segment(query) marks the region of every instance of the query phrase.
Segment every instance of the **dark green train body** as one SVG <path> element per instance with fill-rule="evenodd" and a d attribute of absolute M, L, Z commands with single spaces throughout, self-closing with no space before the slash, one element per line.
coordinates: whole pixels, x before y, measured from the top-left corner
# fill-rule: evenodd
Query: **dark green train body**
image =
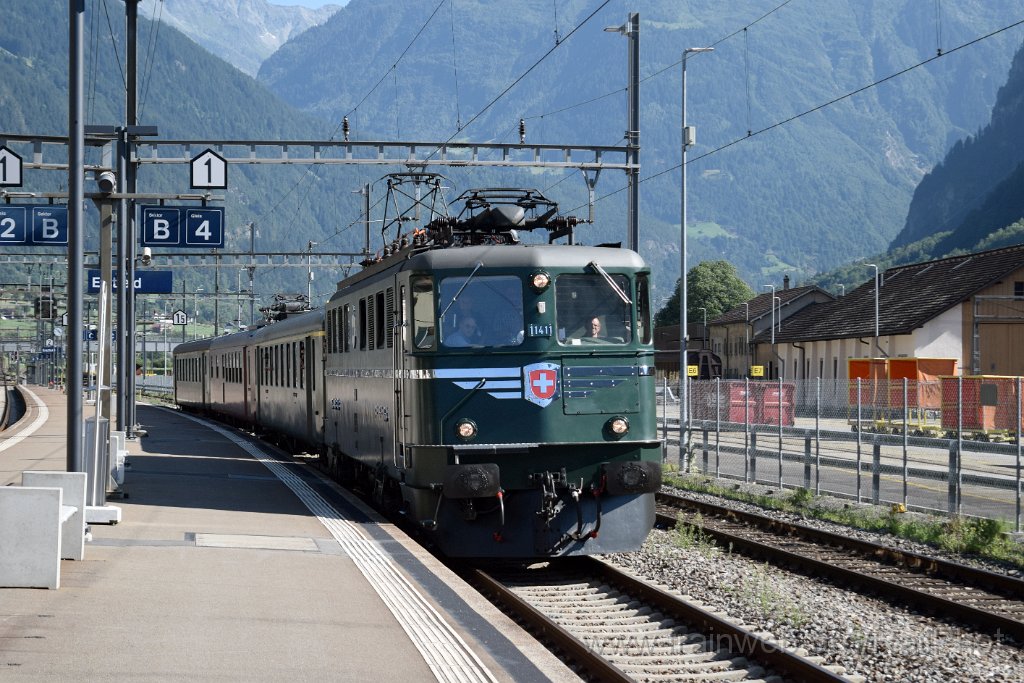
<path fill-rule="evenodd" d="M 373 477 L 379 495 L 400 503 L 407 515 L 432 533 L 442 551 L 452 556 L 530 558 L 626 551 L 640 546 L 654 524 L 654 494 L 661 482 L 662 445 L 656 435 L 653 351 L 648 268 L 636 253 L 621 248 L 519 243 L 514 232 L 479 220 L 463 233 L 458 222 L 438 224 L 339 285 L 322 315 L 323 361 L 320 424 L 305 428 L 302 440 L 315 441 L 326 469 L 337 474 Z"/>

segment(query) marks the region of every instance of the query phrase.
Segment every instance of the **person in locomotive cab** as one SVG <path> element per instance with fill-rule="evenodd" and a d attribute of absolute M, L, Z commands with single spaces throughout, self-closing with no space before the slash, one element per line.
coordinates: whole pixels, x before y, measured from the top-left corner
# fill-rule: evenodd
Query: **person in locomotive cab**
<path fill-rule="evenodd" d="M 593 317 L 590 322 L 590 331 L 587 336 L 591 338 L 598 338 L 602 336 L 601 333 L 602 329 L 601 320 L 597 317 Z"/>
<path fill-rule="evenodd" d="M 468 316 L 462 316 L 459 321 L 457 329 L 444 340 L 444 345 L 459 347 L 472 346 L 480 344 L 480 337 L 475 318 Z"/>

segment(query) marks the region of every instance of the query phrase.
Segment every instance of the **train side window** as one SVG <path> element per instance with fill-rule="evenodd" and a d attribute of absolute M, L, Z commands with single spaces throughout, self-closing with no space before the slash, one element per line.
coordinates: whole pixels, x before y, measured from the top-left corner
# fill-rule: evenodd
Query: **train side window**
<path fill-rule="evenodd" d="M 367 346 L 367 301 L 365 298 L 359 300 L 359 346 L 360 350 L 365 350 Z"/>
<path fill-rule="evenodd" d="M 385 313 L 385 302 L 384 291 L 376 293 L 375 299 L 374 312 L 375 320 L 374 329 L 376 330 L 375 343 L 376 348 L 383 348 L 385 343 L 386 334 Z"/>
<path fill-rule="evenodd" d="M 386 346 L 388 348 L 393 348 L 394 342 L 394 328 L 395 324 L 394 315 L 394 292 L 393 288 L 388 288 L 385 295 L 384 310 L 383 321 L 384 319 Z"/>
<path fill-rule="evenodd" d="M 346 333 L 347 316 L 345 314 L 345 309 L 339 308 L 335 309 L 336 319 L 336 328 L 335 351 L 339 353 L 344 349 L 344 341 Z"/>
<path fill-rule="evenodd" d="M 376 345 L 376 337 L 378 332 L 375 324 L 376 320 L 375 315 L 375 297 L 371 295 L 366 298 L 367 306 L 367 349 L 373 349 Z"/>
<path fill-rule="evenodd" d="M 639 275 L 637 281 L 637 330 L 639 339 L 642 344 L 650 344 L 652 340 L 651 309 L 650 300 L 649 275 L 645 273 Z"/>
<path fill-rule="evenodd" d="M 357 327 L 355 317 L 355 313 L 350 304 L 345 304 L 343 308 L 343 316 L 346 322 L 346 334 L 344 340 L 344 352 L 352 351 L 356 345 L 356 339 Z"/>
<path fill-rule="evenodd" d="M 428 349 L 433 347 L 435 341 L 434 300 L 433 279 L 428 276 L 417 276 L 411 279 L 411 305 L 413 329 L 413 339 L 415 347 L 419 349 Z"/>
<path fill-rule="evenodd" d="M 331 310 L 327 312 L 326 323 L 326 334 L 328 346 L 328 353 L 335 353 L 335 340 L 336 318 L 336 310 Z"/>

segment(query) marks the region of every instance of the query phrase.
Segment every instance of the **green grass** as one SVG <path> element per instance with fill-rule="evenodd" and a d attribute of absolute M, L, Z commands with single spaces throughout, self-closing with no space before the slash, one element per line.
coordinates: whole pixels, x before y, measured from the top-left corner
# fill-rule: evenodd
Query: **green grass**
<path fill-rule="evenodd" d="M 734 237 L 727 230 L 717 223 L 705 221 L 701 221 L 694 224 L 688 223 L 688 234 L 693 237 L 703 237 L 707 238 L 716 237 Z"/>
<path fill-rule="evenodd" d="M 1011 564 L 1024 569 L 1024 545 L 1015 542 L 1008 537 L 1009 525 L 999 520 L 955 516 L 949 517 L 910 515 L 879 507 L 848 504 L 840 508 L 822 506 L 811 491 L 802 488 L 778 494 L 756 494 L 718 485 L 705 477 L 666 471 L 664 483 L 685 490 L 706 493 L 755 505 L 767 509 L 784 511 L 872 532 L 886 532 L 898 537 L 928 544 L 950 552 L 974 555 Z"/>
<path fill-rule="evenodd" d="M 678 520 L 670 536 L 673 545 L 682 549 L 695 550 L 704 555 L 709 556 L 719 551 L 713 538 L 704 530 L 702 517 L 698 514 L 694 518 L 692 522 L 685 521 L 681 512 Z"/>

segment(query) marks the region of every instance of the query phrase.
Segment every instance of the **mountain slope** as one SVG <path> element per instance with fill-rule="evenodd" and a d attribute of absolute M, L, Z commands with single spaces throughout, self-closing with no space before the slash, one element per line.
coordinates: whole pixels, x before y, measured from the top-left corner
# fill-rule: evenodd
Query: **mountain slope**
<path fill-rule="evenodd" d="M 162 139 L 252 139 L 283 140 L 328 138 L 330 132 L 321 120 L 292 108 L 251 78 L 211 55 L 171 27 L 162 26 L 151 60 L 140 57 L 140 124 L 157 126 Z M 328 237 L 359 214 L 360 200 L 346 190 L 360 186 L 357 180 L 338 179 L 342 174 L 287 165 L 257 167 L 241 165 L 231 170 L 229 188 L 225 194 L 227 252 L 249 251 L 249 222 L 258 229 L 257 250 L 288 252 L 304 248 L 308 240 L 320 241 L 327 250 L 361 250 L 361 235 L 342 231 L 333 241 Z M 0 5 L 0 117 L 0 134 L 67 135 L 67 7 L 30 0 L 4 0 Z M 86 52 L 86 124 L 116 125 L 123 120 L 123 80 L 112 54 L 124 55 L 122 35 L 112 44 L 104 16 L 87 13 L 86 43 L 98 28 L 97 48 Z M 189 193 L 187 165 L 143 165 L 138 176 L 141 192 Z M 306 291 L 305 269 L 261 269 L 259 275 L 261 292 Z M 28 170 L 25 190 L 56 191 L 66 187 L 67 176 L 64 172 Z M 199 285 L 213 292 L 211 269 L 188 268 L 175 271 L 175 290 L 193 290 Z M 91 202 L 87 244 L 94 249 L 98 232 Z M 147 45 L 154 25 L 140 18 L 140 45 Z M 317 284 L 330 289 L 337 277 L 326 274 Z M 87 162 L 99 162 L 97 149 L 90 149 Z M 53 39 L 45 44 L 30 37 L 49 34 Z M 24 155 L 31 151 L 10 143 Z M 236 279 L 229 275 L 232 290 Z"/>
<path fill-rule="evenodd" d="M 832 0 L 812 5 L 789 4 L 730 40 L 721 40 L 775 7 L 775 2 L 720 3 L 713 0 L 625 2 L 641 14 L 642 103 L 641 133 L 643 177 L 659 175 L 641 186 L 642 254 L 661 271 L 678 273 L 678 172 L 659 174 L 679 164 L 679 47 L 715 44 L 715 53 L 696 56 L 688 70 L 688 122 L 698 126 L 698 145 L 689 152 L 688 197 L 690 226 L 691 261 L 728 257 L 749 281 L 780 277 L 783 270 L 799 277 L 885 248 L 901 227 L 914 187 L 954 140 L 978 128 L 987 118 L 1019 38 L 1003 33 L 786 125 L 746 137 L 935 55 L 937 47 L 952 48 L 1007 24 L 1013 9 L 1002 4 L 968 0 L 957 5 L 885 0 Z M 540 4 L 469 0 L 443 6 L 431 21 L 435 0 L 411 0 L 395 4 L 355 0 L 325 23 L 289 41 L 263 64 L 258 78 L 293 105 L 337 121 L 348 114 L 355 139 L 447 139 L 552 47 L 554 28 L 564 34 L 593 11 L 594 3 L 570 2 L 556 9 Z M 613 144 L 621 141 L 625 123 L 624 94 L 602 98 L 587 106 L 571 106 L 624 87 L 626 40 L 601 28 L 623 23 L 622 7 L 602 11 L 457 137 L 478 140 L 515 140 L 517 119 L 525 118 L 530 142 Z M 623 178 L 605 174 L 597 187 L 598 219 L 622 239 Z M 568 208 L 586 204 L 586 185 L 576 179 L 557 185 L 557 198 Z M 564 175 L 524 176 L 541 189 L 554 186 Z M 940 11 L 942 44 L 936 45 L 936 11 Z"/>
<path fill-rule="evenodd" d="M 1000 88 L 990 121 L 977 135 L 958 140 L 942 161 L 922 181 L 915 191 L 903 229 L 892 242 L 893 247 L 903 246 L 936 232 L 952 231 L 951 235 L 939 244 L 938 248 L 948 250 L 970 248 L 989 233 L 1002 228 L 1021 217 L 1024 206 L 1020 191 L 1021 165 L 1024 161 L 1024 140 L 1020 133 L 1024 125 L 1024 49 L 1020 49 L 1015 56 L 1005 84 Z M 1008 183 L 1004 180 L 1014 172 L 1017 180 Z"/>
<path fill-rule="evenodd" d="M 314 9 L 298 6 L 281 6 L 262 0 L 161 0 L 157 2 L 143 2 L 139 4 L 140 13 L 155 21 L 160 21 L 187 35 L 209 51 L 251 76 L 255 76 L 262 62 L 289 39 L 313 26 L 323 23 L 342 6 L 333 4 Z"/>

